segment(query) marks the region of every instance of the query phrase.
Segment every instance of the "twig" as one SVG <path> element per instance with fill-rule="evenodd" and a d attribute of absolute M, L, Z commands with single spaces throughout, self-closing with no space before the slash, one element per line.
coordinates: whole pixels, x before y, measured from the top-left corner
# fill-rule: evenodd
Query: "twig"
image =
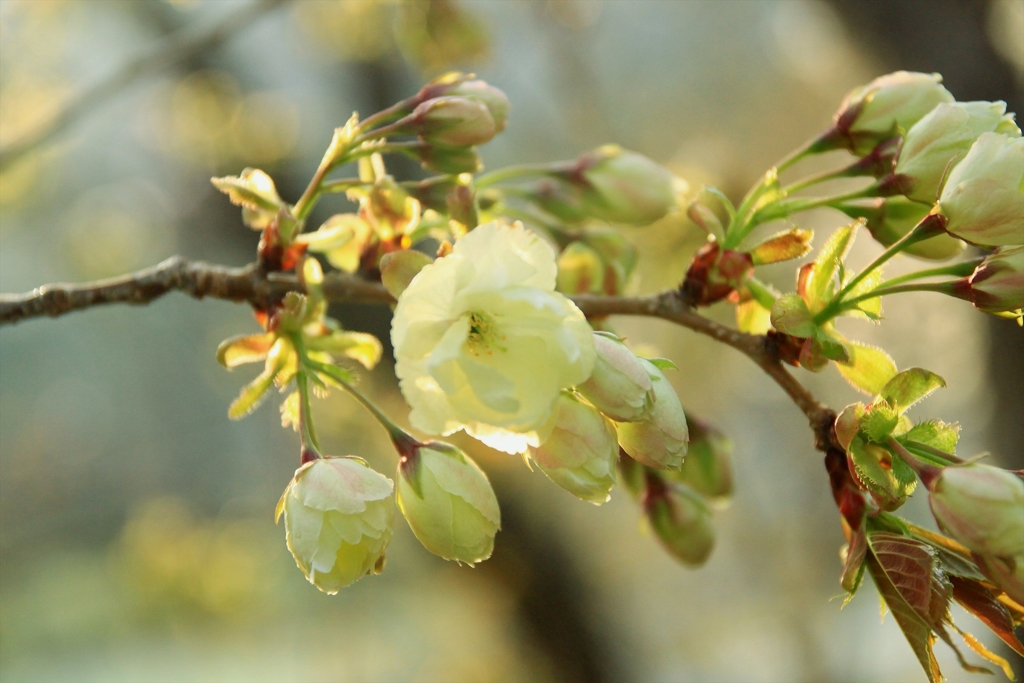
<path fill-rule="evenodd" d="M 254 21 L 289 0 L 258 0 L 233 13 L 213 27 L 202 32 L 196 32 L 191 26 L 183 28 L 170 36 L 156 49 L 126 64 L 118 71 L 73 97 L 51 121 L 49 125 L 0 149 L 0 172 L 37 147 L 45 143 L 67 128 L 88 111 L 141 78 L 217 46 Z"/>
<path fill-rule="evenodd" d="M 197 299 L 207 297 L 247 303 L 264 309 L 291 291 L 301 291 L 301 285 L 294 275 L 264 272 L 254 264 L 239 269 L 188 260 L 176 256 L 148 269 L 116 278 L 84 284 L 50 284 L 21 295 L 0 294 L 0 325 L 11 324 L 27 318 L 45 316 L 55 317 L 73 311 L 110 303 L 146 304 L 172 291 L 181 291 Z M 825 451 L 836 444 L 832 428 L 836 414 L 820 402 L 784 368 L 763 337 L 742 333 L 705 318 L 686 305 L 677 291 L 671 290 L 657 295 L 634 297 L 583 295 L 572 298 L 586 316 L 625 315 L 656 317 L 673 322 L 734 348 L 749 357 L 781 387 L 807 417 L 816 435 L 819 449 Z M 330 301 L 390 304 L 395 301 L 382 285 L 345 274 L 333 273 L 325 277 L 323 287 L 325 297 Z"/>

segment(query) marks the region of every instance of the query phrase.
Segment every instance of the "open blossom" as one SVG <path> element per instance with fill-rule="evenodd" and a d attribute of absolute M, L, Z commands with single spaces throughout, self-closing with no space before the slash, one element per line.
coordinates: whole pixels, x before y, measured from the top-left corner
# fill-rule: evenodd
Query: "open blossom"
<path fill-rule="evenodd" d="M 556 272 L 555 255 L 549 246 L 518 223 L 511 227 L 492 223 L 478 227 L 456 243 L 452 253 L 423 268 L 400 297 L 391 326 L 401 390 L 412 409 L 409 421 L 418 429 L 431 434 L 450 434 L 461 429 L 496 449 L 515 454 L 540 444 L 550 431 L 553 409 L 560 391 L 587 380 L 596 361 L 592 331 L 581 311 L 568 299 L 554 291 Z"/>
<path fill-rule="evenodd" d="M 388 479 L 370 468 L 360 459 L 348 457 L 326 457 L 313 460 L 300 467 L 278 503 L 276 517 L 285 516 L 286 542 L 297 564 L 310 581 L 324 592 L 332 594 L 370 573 L 377 573 L 392 535 L 394 508 L 392 500 L 393 483 Z"/>

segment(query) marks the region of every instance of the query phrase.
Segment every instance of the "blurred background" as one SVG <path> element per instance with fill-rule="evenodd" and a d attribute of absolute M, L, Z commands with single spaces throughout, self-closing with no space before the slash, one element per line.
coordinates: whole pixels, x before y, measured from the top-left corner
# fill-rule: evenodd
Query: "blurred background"
<path fill-rule="evenodd" d="M 297 437 L 280 427 L 274 398 L 243 422 L 229 422 L 226 407 L 252 371 L 225 372 L 213 358 L 219 339 L 258 329 L 247 307 L 172 294 L 145 308 L 104 308 L 0 329 L 0 681 L 922 681 L 925 677 L 891 616 L 879 625 L 877 596 L 871 583 L 841 612 L 838 551 L 843 539 L 821 461 L 803 416 L 745 357 L 680 328 L 650 320 L 616 320 L 620 334 L 680 365 L 671 378 L 687 409 L 728 433 L 735 443 L 736 495 L 731 507 L 716 513 L 717 548 L 705 568 L 688 571 L 669 558 L 639 524 L 635 503 L 620 490 L 602 508 L 580 502 L 516 460 L 458 439 L 489 472 L 503 506 L 495 557 L 472 570 L 427 554 L 400 521 L 383 576 L 367 578 L 334 597 L 321 594 L 296 570 L 271 513 L 298 462 Z M 0 178 L 0 291 L 17 293 L 48 282 L 103 278 L 153 264 L 173 254 L 232 265 L 249 263 L 258 238 L 208 179 L 257 165 L 271 174 L 286 201 L 298 198 L 332 134 L 354 110 L 365 116 L 415 92 L 425 80 L 454 68 L 475 72 L 507 93 L 513 105 L 508 130 L 481 150 L 487 167 L 570 157 L 612 141 L 662 161 L 695 187 L 712 183 L 736 199 L 774 161 L 823 128 L 848 89 L 894 69 L 939 71 L 957 100 L 1005 99 L 1011 111 L 1024 111 L 1024 0 L 658 2 L 577 0 L 493 1 L 302 0 L 255 5 L 229 0 L 110 1 L 2 0 L 0 4 L 0 148 L 38 135 L 73 97 L 179 33 L 228 26 L 203 49 L 112 87 L 47 141 L 5 167 Z M 1002 466 L 1024 468 L 1024 333 L 1009 321 L 987 319 L 962 302 L 915 294 L 887 302 L 887 325 L 846 322 L 845 334 L 886 347 L 901 368 L 922 365 L 944 375 L 950 387 L 914 410 L 917 416 L 962 422 L 961 454 L 991 451 Z M 634 292 L 650 293 L 677 284 L 702 237 L 692 225 L 676 217 L 630 233 L 642 250 Z M 384 434 L 344 395 L 315 404 L 327 452 L 361 455 L 384 472 L 395 457 Z M 406 414 L 388 356 L 363 384 L 401 422 Z M 837 409 L 861 398 L 831 369 L 819 375 L 796 372 L 820 397 Z M 387 336 L 388 310 L 350 305 L 331 310 L 347 327 Z M 842 219 L 825 211 L 798 217 L 822 239 Z M 954 682 L 972 679 L 940 644 L 942 670 Z M 955 610 L 956 621 L 1005 655 L 975 620 Z M 864 264 L 880 249 L 863 236 L 851 259 Z M 792 289 L 792 264 L 767 273 L 783 291 Z M 334 196 L 319 206 L 311 226 L 346 205 Z M 908 517 L 932 525 L 920 495 L 908 507 Z M 419 167 L 395 162 L 390 168 L 399 179 L 422 177 Z M 710 314 L 728 323 L 732 312 L 724 304 Z"/>

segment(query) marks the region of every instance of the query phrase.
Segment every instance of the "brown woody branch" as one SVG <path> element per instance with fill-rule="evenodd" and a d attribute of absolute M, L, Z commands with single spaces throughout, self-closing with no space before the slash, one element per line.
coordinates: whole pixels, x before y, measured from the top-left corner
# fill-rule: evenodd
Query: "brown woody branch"
<path fill-rule="evenodd" d="M 206 297 L 246 303 L 264 310 L 291 291 L 301 291 L 301 285 L 294 275 L 264 272 L 256 263 L 237 269 L 174 256 L 153 267 L 115 278 L 83 284 L 50 284 L 21 295 L 0 294 L 0 325 L 12 324 L 26 318 L 45 316 L 56 317 L 73 311 L 110 303 L 146 304 L 172 291 L 180 291 L 199 300 Z M 680 325 L 734 348 L 749 357 L 781 387 L 807 417 L 817 437 L 817 447 L 824 451 L 836 445 L 832 427 L 836 414 L 817 400 L 781 363 L 765 337 L 742 333 L 705 318 L 686 305 L 677 291 L 671 290 L 656 295 L 635 297 L 583 295 L 572 298 L 587 316 L 626 315 L 657 317 Z M 381 304 L 393 304 L 394 299 L 381 284 L 340 273 L 333 273 L 324 277 L 323 292 L 330 301 Z"/>

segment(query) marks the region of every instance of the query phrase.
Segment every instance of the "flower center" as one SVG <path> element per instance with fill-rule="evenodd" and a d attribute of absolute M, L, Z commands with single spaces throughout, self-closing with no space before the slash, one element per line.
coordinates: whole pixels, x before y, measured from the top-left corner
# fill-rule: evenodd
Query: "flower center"
<path fill-rule="evenodd" d="M 492 316 L 479 311 L 470 311 L 465 314 L 469 322 L 469 331 L 466 341 L 469 352 L 476 356 L 485 355 L 492 355 L 494 350 L 507 351 L 499 342 L 503 341 L 507 338 L 502 335 Z"/>

